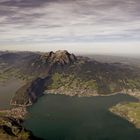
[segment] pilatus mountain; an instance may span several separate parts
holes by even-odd
[[[25,80],[26,81],[24,86],[18,89],[14,96],[11,100],[11,104],[14,105],[27,106],[31,105],[38,100],[39,97],[45,94],[62,94],[72,96],[86,97],[93,96],[102,96],[109,95],[114,93],[118,93],[136,94],[136,96],[139,96],[140,86],[140,71],[139,67],[132,66],[127,64],[119,63],[111,63],[99,62],[93,59],[87,58],[89,57],[77,56],[71,54],[65,50],[64,51],[58,50],[60,51],[43,53],[37,52],[39,53],[25,52],[0,52],[0,72],[1,80],[6,78],[10,76]]]

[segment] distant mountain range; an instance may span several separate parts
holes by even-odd
[[[26,80],[26,84],[15,93],[15,95],[11,101],[11,104],[18,105],[30,105],[35,102],[38,98],[43,95],[43,91],[46,94],[63,94],[71,96],[80,96],[78,97],[88,96],[107,95],[118,92],[140,92],[140,68],[135,66],[130,65],[121,63],[115,63],[99,62],[93,59],[87,57],[77,56],[68,52],[64,50],[64,51],[59,50],[55,52],[39,53],[23,52],[6,52],[0,53],[0,80],[2,81],[12,76]]]

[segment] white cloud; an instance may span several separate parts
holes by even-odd
[[[130,41],[140,41],[140,15],[139,11],[140,5],[140,0],[126,0],[128,1],[120,0],[59,0],[54,0],[50,1],[44,0],[1,0],[0,3],[0,45],[7,45],[24,44],[28,45],[44,43],[55,43],[86,42],[84,43],[91,42],[93,43],[98,42],[110,42],[114,41],[118,42],[121,41],[125,42]]]

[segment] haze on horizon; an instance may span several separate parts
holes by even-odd
[[[0,0],[0,50],[16,50],[39,51],[46,51],[64,49],[74,52],[79,53],[99,53],[104,54],[108,53],[117,54],[140,54],[140,11],[139,13],[140,5],[140,0]]]

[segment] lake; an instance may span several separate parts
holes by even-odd
[[[23,125],[28,129],[32,131],[36,136],[43,138],[46,140],[140,140],[140,130],[135,128],[134,125],[130,124],[127,120],[121,118],[109,112],[108,109],[112,106],[120,102],[131,101],[137,101],[136,99],[127,95],[119,94],[105,97],[81,97],[83,98],[76,97],[72,97],[61,95],[45,95],[39,99],[37,103],[32,106],[28,108],[29,113]]]
[[[0,86],[0,109],[7,109],[11,108],[10,103],[11,98],[12,98],[17,90],[23,85],[23,81],[13,78],[12,78],[7,81],[3,83],[1,81]]]

